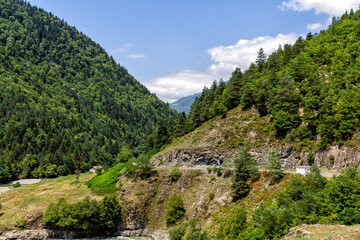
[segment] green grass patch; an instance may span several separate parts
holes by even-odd
[[[87,183],[87,185],[95,194],[102,195],[114,192],[116,189],[116,183],[117,183],[119,179],[120,173],[124,166],[125,165],[121,163],[106,171],[101,174],[94,177],[90,180]]]

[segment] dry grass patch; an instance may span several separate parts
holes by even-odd
[[[55,203],[60,198],[65,198],[70,203],[76,202],[88,196],[92,196],[90,189],[87,189],[86,182],[95,175],[90,173],[80,174],[80,183],[74,183],[75,179],[75,175],[71,175],[54,179],[44,180],[38,183],[19,187],[13,190],[0,194],[0,202],[3,206],[1,211],[2,215],[0,215],[0,229],[11,229],[15,227],[16,222],[24,218],[25,216],[33,214],[44,213],[50,203]],[[102,197],[94,197],[99,201]]]
[[[356,240],[360,239],[360,225],[349,226],[339,225],[327,225],[317,224],[315,225],[303,225],[292,228],[289,232],[283,239],[291,240],[289,239],[298,240],[323,240],[327,239],[336,240],[344,239],[349,240]]]

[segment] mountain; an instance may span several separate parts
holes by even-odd
[[[194,101],[189,114],[188,120],[193,130],[214,117],[221,115],[242,104],[244,111],[254,107],[261,117],[269,117],[279,139],[288,138],[305,146],[322,148],[334,144],[347,144],[354,145],[351,139],[358,141],[357,133],[360,126],[360,89],[359,82],[360,56],[359,52],[360,46],[360,11],[350,11],[338,19],[334,18],[328,29],[314,35],[310,33],[304,38],[300,36],[294,45],[286,44],[268,56],[260,48],[256,61],[243,73],[240,68],[234,71],[228,83],[213,83],[211,87],[204,89],[201,96]]]
[[[359,164],[360,151],[358,150],[360,122],[360,88],[359,84],[360,70],[360,11],[350,11],[338,19],[334,18],[328,29],[314,35],[310,33],[305,38],[299,37],[295,44],[281,47],[267,57],[261,48],[256,61],[244,72],[237,68],[227,83],[214,81],[210,88],[204,88],[201,96],[195,99],[187,119],[188,124],[193,131],[184,136],[176,138],[161,152],[151,160],[158,165],[184,165],[219,164],[238,149],[239,145],[250,145],[256,159],[266,164],[266,153],[271,147],[282,153],[284,164],[290,167],[298,165],[308,164],[308,156],[315,156],[316,162],[329,168],[340,169],[346,166]]]
[[[106,53],[104,49],[85,35],[50,13],[19,0],[0,1],[0,162],[0,182],[19,177],[49,177],[68,174],[75,171],[75,162],[80,161],[80,170],[87,171],[91,165],[109,166],[115,164],[117,154],[124,148],[132,149],[136,155],[143,151],[146,136],[153,132],[159,121],[169,122],[175,116],[175,112],[166,104],[153,95],[110,56]]]
[[[197,94],[192,95],[181,98],[174,102],[169,104],[171,108],[175,109],[176,111],[180,113],[181,112],[185,112],[187,115],[190,111],[191,105],[192,105],[196,97],[198,97],[202,94],[201,93],[197,93]]]

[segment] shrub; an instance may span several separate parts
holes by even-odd
[[[210,193],[209,196],[209,200],[212,201],[214,199],[215,195],[214,193]]]
[[[16,222],[16,227],[21,230],[22,230],[26,229],[27,225],[26,221],[23,219],[19,220]]]
[[[332,155],[330,155],[329,159],[330,157],[330,165],[333,166],[334,164],[335,157]]]
[[[114,192],[116,189],[116,183],[117,183],[119,179],[120,173],[124,165],[125,164],[119,164],[99,175],[94,176],[92,179],[87,182],[87,185],[94,193],[102,195],[108,193]]]
[[[247,227],[246,220],[247,219],[246,212],[244,208],[240,206],[235,206],[235,207],[231,209],[229,214],[226,217],[226,221],[225,221],[221,224],[220,229],[217,235],[216,234],[216,239],[238,239],[238,238],[246,228]]]
[[[170,177],[172,181],[175,182],[182,176],[182,174],[181,170],[177,167],[175,167],[168,175],[169,179]]]
[[[348,225],[359,224],[360,222],[360,209],[358,208],[344,208],[344,209],[340,214],[340,219],[342,224]]]
[[[16,182],[15,184],[12,184],[12,188],[14,189],[17,188],[21,186],[20,182]]]
[[[219,178],[220,177],[222,176],[222,171],[224,170],[220,167],[216,169],[216,174]]]
[[[171,240],[182,240],[182,237],[185,235],[187,227],[188,227],[188,224],[186,223],[182,224],[180,224],[180,225],[173,228],[169,231],[169,236]]]
[[[308,165],[311,166],[315,163],[315,157],[313,153],[311,151],[308,155],[308,157],[307,162],[308,160]]]
[[[206,233],[196,226],[197,225],[195,220],[191,220],[189,223],[185,223],[175,227],[169,231],[169,236],[171,240],[205,240],[209,239],[209,238]]]
[[[264,231],[265,234],[268,239],[275,239],[279,238],[286,233],[290,226],[291,226],[293,217],[293,213],[291,209],[286,207],[278,207],[274,205],[270,207],[266,207],[262,205],[254,212],[253,219],[256,227],[257,227]]]
[[[45,213],[43,221],[47,226],[57,228],[69,230],[77,230],[90,231],[97,233],[111,230],[116,228],[121,218],[121,209],[118,201],[114,196],[110,197],[106,196],[104,199],[98,202],[88,197],[75,204],[68,204],[65,199],[61,199],[55,204],[53,203],[49,205]]]
[[[174,195],[170,197],[170,198],[167,202],[166,207],[167,207],[165,215],[165,220],[167,225],[169,226],[173,225],[181,219],[182,219],[185,214],[186,211],[184,207],[184,203],[181,197],[177,195]]]
[[[211,167],[207,167],[206,169],[209,175],[210,173],[211,175],[212,170]]]

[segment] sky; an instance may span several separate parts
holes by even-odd
[[[232,0],[108,0],[104,1],[92,0],[27,0],[32,4],[54,14],[79,30],[101,45],[115,60],[140,82],[164,101],[170,103],[182,97],[201,92],[204,86],[210,86],[213,81],[222,79],[227,81],[237,66],[244,71],[255,61],[258,50],[262,47],[267,55],[276,50],[279,46],[288,43],[293,44],[299,36],[306,36],[308,32],[315,33],[327,28],[331,21],[332,16],[340,16],[347,10],[359,8],[359,1],[349,0],[257,0],[252,1]]]

